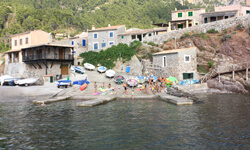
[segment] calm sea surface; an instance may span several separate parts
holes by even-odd
[[[32,100],[0,100],[0,149],[117,149],[151,149],[217,149],[250,149],[250,95],[207,95],[202,97],[203,103],[186,106],[177,106],[158,100],[118,100],[102,105],[90,108],[82,108],[76,107],[76,100],[48,104],[44,107],[32,104]]]

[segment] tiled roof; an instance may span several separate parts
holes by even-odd
[[[89,32],[99,31],[106,30],[112,30],[117,29],[126,25],[115,25],[117,26],[112,26],[99,28],[93,30],[89,30]]]
[[[18,52],[22,50],[20,49],[13,49],[15,50],[10,50],[4,53],[16,52]]]
[[[161,52],[155,53],[152,55],[159,55],[173,53],[177,53],[181,51],[190,50],[195,48],[196,47],[192,47],[190,48],[176,49],[163,51]]]

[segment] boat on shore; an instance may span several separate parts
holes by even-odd
[[[105,75],[109,78],[111,78],[115,76],[115,71],[110,69],[106,71]]]
[[[88,70],[94,70],[95,68],[95,66],[89,63],[84,63],[84,68]]]
[[[71,80],[59,80],[61,81],[57,81],[57,87],[60,88],[61,86],[66,88],[71,85]]]
[[[38,81],[38,78],[26,78],[28,79],[17,80],[15,83],[15,84],[20,85],[25,85],[26,86],[31,85]]]
[[[81,74],[84,74],[86,72],[84,70],[78,67],[76,67],[75,66],[74,71]]]
[[[106,72],[107,68],[103,66],[99,66],[101,67],[98,67],[97,71],[101,73],[102,73]]]
[[[126,83],[129,85],[127,86],[133,87],[137,86],[138,83],[137,78],[132,77],[128,77],[130,78],[127,78]]]
[[[122,82],[120,83],[124,82],[124,78],[125,80],[124,76],[118,75],[114,77],[114,81],[117,83]]]
[[[8,75],[3,75],[5,76],[1,76],[0,79],[1,86],[2,86],[7,83],[7,84],[11,85],[15,85],[15,82],[24,78],[13,77]]]

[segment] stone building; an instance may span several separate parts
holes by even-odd
[[[153,54],[153,64],[156,65],[160,66],[168,70],[168,72],[171,72],[171,75],[175,77],[179,80],[192,79],[196,79],[198,78],[197,67],[197,61],[196,54],[198,50],[196,47],[190,47],[192,48],[177,49],[169,50],[160,52]]]
[[[121,25],[111,26],[110,25],[107,27],[99,28],[95,29],[95,26],[92,26],[92,30],[88,31],[88,48],[89,52],[91,50],[97,51],[104,50],[112,46],[113,45],[117,45],[118,43],[118,35],[125,32],[126,28],[125,25]]]
[[[217,21],[234,17],[240,16],[244,16],[250,14],[250,5],[232,4],[234,5],[221,6],[215,7],[215,11],[214,12],[206,13],[201,14],[201,19],[202,23],[207,23]]]
[[[17,77],[22,77],[26,78],[31,77],[42,78],[44,75],[51,74],[54,76],[62,74],[63,75],[69,75],[69,69],[73,60],[72,52],[74,47],[72,46],[55,45],[49,43],[51,40],[51,34],[48,33],[41,30],[34,30],[36,31],[31,31],[11,36],[12,46],[12,50],[5,52],[5,67],[4,74]]]
[[[201,17],[200,19],[200,14],[205,13],[205,8],[193,8],[195,9],[190,9],[180,10],[174,9],[176,10],[171,12],[172,20],[168,22],[168,31],[180,29],[185,28],[191,27],[197,25],[201,24],[200,23]]]

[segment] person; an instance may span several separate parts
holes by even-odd
[[[147,85],[145,85],[145,94],[148,94],[147,89]]]
[[[153,85],[149,84],[149,90],[153,91],[152,90],[152,86]]]
[[[44,100],[41,105],[41,106],[45,106]]]
[[[151,83],[153,86],[154,82],[154,79],[152,75],[151,79]]]
[[[162,86],[164,92],[165,90],[165,84],[166,86],[165,80],[162,80]]]
[[[142,90],[144,90],[145,86],[143,82],[141,89]]]
[[[102,88],[104,89],[105,88],[105,84],[103,82]]]
[[[124,94],[126,94],[127,90],[126,83],[124,81],[123,85],[124,89]]]
[[[108,89],[111,89],[111,84],[109,82]]]
[[[159,90],[158,82],[156,82],[155,86],[155,90],[157,94]]]
[[[134,100],[134,89],[132,89],[132,100]]]
[[[94,88],[94,93],[97,93],[97,85],[95,81]]]

